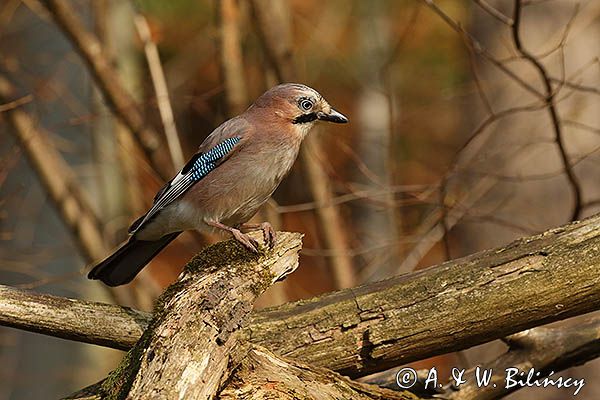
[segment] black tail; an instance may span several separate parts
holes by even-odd
[[[156,241],[146,241],[138,240],[133,236],[110,256],[94,267],[88,274],[88,279],[98,279],[110,286],[119,286],[130,282],[144,267],[147,263],[167,245],[178,236],[182,232],[176,232],[164,236]]]

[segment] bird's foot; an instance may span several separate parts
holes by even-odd
[[[235,239],[236,240],[249,250],[255,253],[259,253],[259,243],[253,238],[237,229],[232,229],[230,231]]]
[[[239,229],[231,227],[216,221],[206,221],[207,224],[214,227],[231,233],[235,240],[237,241],[249,250],[255,253],[259,253],[259,244],[255,239],[244,233]]]
[[[263,235],[264,243],[270,248],[268,249],[273,249],[276,242],[276,232],[272,226],[269,222],[265,222],[258,224],[244,224],[240,225],[240,229],[247,232],[259,230],[263,231]]]

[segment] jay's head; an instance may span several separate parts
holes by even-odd
[[[348,119],[344,115],[332,108],[328,102],[315,90],[305,85],[292,83],[285,83],[271,88],[255,101],[254,106],[261,109],[270,111],[285,123],[289,123],[306,133],[315,121],[324,121],[338,123],[347,123]]]

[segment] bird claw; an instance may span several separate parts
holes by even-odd
[[[276,240],[276,233],[272,226],[269,222],[263,222],[261,225],[261,230],[262,228],[264,242],[271,250],[274,248]]]
[[[259,230],[262,230],[264,243],[271,251],[274,247],[276,242],[276,232],[272,226],[269,222],[264,222],[259,224],[245,224],[239,225],[240,232],[244,231],[247,232]]]
[[[259,253],[259,243],[253,238],[248,235],[243,233],[236,229],[232,231],[233,237],[246,248],[250,251],[255,253]]]

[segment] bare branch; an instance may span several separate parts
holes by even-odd
[[[48,139],[47,135],[38,128],[31,117],[24,111],[17,108],[5,112],[6,116],[13,129],[11,130],[16,136],[24,153],[30,161],[47,193],[61,215],[63,220],[73,234],[74,238],[84,257],[88,262],[101,258],[106,254],[106,249],[102,235],[102,225],[85,195],[81,190],[81,186],[76,181],[74,173]],[[0,101],[7,102],[10,97],[14,96],[14,87],[4,78],[0,76]]]
[[[289,9],[285,2],[274,2],[267,0],[250,0],[250,6],[254,21],[254,25],[262,44],[270,66],[274,70],[277,81],[282,82],[290,81],[296,75],[291,44],[292,42],[291,30],[288,23],[289,15]]]
[[[103,236],[103,225],[77,180],[74,172],[66,162],[49,139],[47,133],[35,124],[33,118],[23,110],[17,108],[6,112],[7,118],[23,152],[27,157],[36,173],[38,178],[71,234],[85,261],[89,263],[103,258],[109,250]],[[9,98],[14,96],[14,88],[4,77],[0,76],[0,101],[5,101]],[[122,288],[110,289],[109,293],[119,302],[129,304],[134,304],[128,291]]]
[[[541,99],[545,98],[542,94],[525,80],[519,76],[509,68],[501,61],[492,56],[484,46],[471,35],[458,23],[451,18],[432,0],[422,0],[454,30],[466,39],[469,45],[476,54],[481,56],[491,63],[506,75],[512,79],[524,89]]]
[[[126,350],[132,347],[149,324],[151,314],[138,311],[125,307],[101,303],[70,299],[51,295],[39,294],[0,285],[0,325],[2,325],[76,341]]]
[[[533,368],[541,374],[535,378],[541,381],[544,377],[576,365],[581,365],[600,356],[600,318],[596,317],[583,323],[564,328],[535,328],[512,335],[505,340],[509,346],[509,351],[487,365],[480,366],[481,369],[501,372],[502,376],[493,373],[488,385],[477,387],[474,379],[470,379],[474,373],[474,368],[465,372],[466,383],[455,392],[448,388],[447,398],[454,400],[488,400],[499,399],[519,389],[519,387],[507,388],[504,382],[507,368],[517,368],[522,371],[528,371]]]
[[[150,29],[146,19],[141,13],[134,16],[134,22],[139,36],[144,46],[144,50],[155,92],[159,111],[161,117],[170,154],[176,169],[182,168],[185,162],[175,122],[167,85],[160,58],[156,44],[152,40]]]
[[[397,268],[397,273],[404,273],[412,271],[435,244],[442,240],[453,227],[458,224],[471,208],[487,193],[493,188],[496,183],[495,179],[488,177],[484,177],[474,185],[470,191],[452,207],[446,207],[444,198],[442,201],[439,219],[430,218],[422,223],[419,227],[419,231],[423,232],[421,237],[405,256]],[[440,192],[445,199],[445,190]]]
[[[582,210],[582,193],[581,184],[574,172],[566,150],[564,136],[562,131],[562,127],[555,101],[555,96],[557,92],[553,90],[552,84],[548,73],[540,61],[524,48],[520,35],[522,7],[522,0],[515,0],[514,7],[513,24],[511,28],[513,41],[517,50],[521,56],[532,64],[537,70],[545,88],[545,100],[554,131],[557,146],[562,162],[564,170],[572,190],[574,203],[571,215],[571,220],[575,220],[579,218]]]
[[[335,206],[325,204],[333,204],[333,195],[331,185],[327,175],[322,170],[319,163],[326,158],[315,134],[306,138],[301,152],[303,164],[308,176],[313,197],[316,203],[325,205],[316,209],[316,213],[319,219],[319,228],[324,240],[326,248],[336,252],[330,259],[333,270],[333,275],[336,288],[348,288],[356,285],[356,276],[353,265],[346,235],[339,211]]]
[[[543,382],[544,377],[561,371],[577,365],[582,365],[600,356],[600,318],[597,317],[568,327],[556,328],[539,327],[520,332],[503,339],[509,346],[508,351],[490,362],[465,371],[461,379],[466,379],[458,388],[452,381],[443,387],[433,388],[430,382],[426,390],[428,370],[417,371],[419,387],[426,392],[431,392],[438,398],[454,400],[490,400],[502,398],[523,387],[517,386],[508,388],[505,381],[507,368],[516,368],[520,371],[527,372],[532,369],[539,373],[535,379]],[[398,390],[397,377],[398,369],[394,368],[389,370],[359,379],[363,382]],[[490,380],[484,385],[478,386],[475,374],[478,367],[482,371],[491,371]],[[418,386],[413,386],[412,391]]]
[[[63,31],[87,65],[96,83],[115,114],[131,132],[157,173],[164,179],[169,178],[173,171],[160,155],[160,136],[151,128],[147,125],[135,101],[122,85],[118,75],[114,70],[104,52],[101,44],[95,36],[86,29],[67,0],[43,0],[56,23]]]

